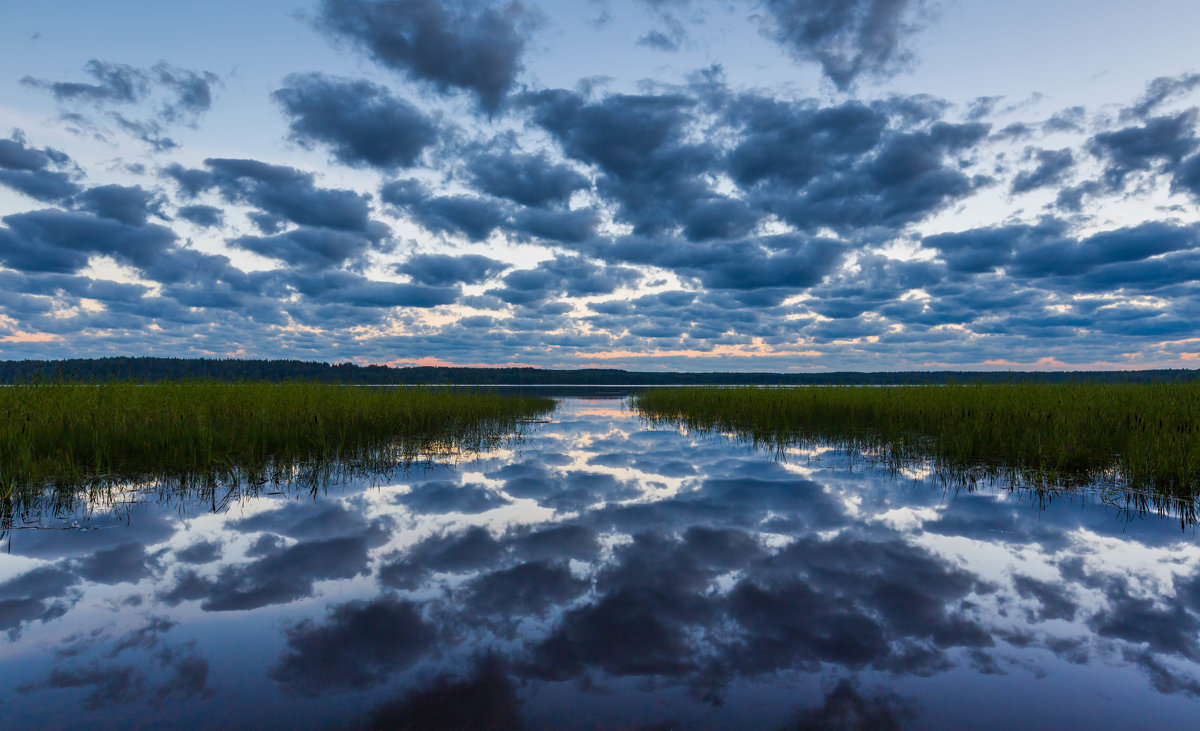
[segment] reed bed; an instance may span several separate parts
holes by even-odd
[[[636,396],[634,405],[647,420],[698,430],[732,432],[742,439],[773,449],[822,444],[851,449],[884,468],[895,469],[917,463],[930,463],[938,477],[968,485],[981,479],[1040,489],[1099,483],[1118,490],[1131,505],[1170,505],[1193,515],[1200,490],[1200,384],[991,384],[901,387],[715,388],[654,389]]]
[[[366,388],[308,383],[255,383],[178,382],[157,384],[33,385],[0,388],[0,493],[9,516],[24,500],[52,489],[66,502],[82,490],[138,483],[170,484],[179,487],[303,482],[313,484],[354,475],[383,474],[430,455],[486,449],[555,406],[551,399],[506,397],[489,393],[400,388]]]

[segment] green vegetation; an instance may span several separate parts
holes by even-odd
[[[939,477],[970,485],[980,480],[1005,481],[1010,485],[1043,489],[1098,483],[1114,488],[1130,503],[1160,507],[1167,503],[1194,516],[1194,504],[1200,493],[1200,384],[1046,384],[988,385],[955,386],[786,388],[689,388],[648,390],[635,398],[635,406],[648,420],[699,430],[729,431],[758,445],[780,450],[786,447],[825,444],[849,449],[888,469],[929,462]]]
[[[278,483],[317,484],[356,475],[384,474],[430,455],[483,449],[496,444],[531,418],[553,410],[553,400],[509,397],[477,392],[398,388],[365,388],[307,383],[244,383],[183,382],[148,385],[118,384],[95,385],[75,384],[35,385],[0,388],[0,496],[7,516],[31,498],[52,489],[67,504],[81,490],[147,482],[185,487]]]

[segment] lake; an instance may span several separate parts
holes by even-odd
[[[384,481],[188,498],[130,486],[111,501],[28,514],[5,532],[0,565],[0,728],[139,727],[819,728],[849,722],[865,728],[1192,728],[1200,708],[1200,555],[1195,528],[1173,515],[1130,511],[1109,488],[1033,493],[998,488],[954,489],[918,468],[891,475],[832,447],[765,453],[729,437],[647,426],[615,391],[598,398],[562,397],[550,419],[491,452],[426,465]]]

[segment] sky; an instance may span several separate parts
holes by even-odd
[[[976,0],[526,0],[279,0],[191,3],[44,1],[6,7],[0,34],[0,359],[135,356],[274,358],[405,365],[517,365],[703,371],[1200,368],[1200,101],[1200,67],[1193,46],[1200,4],[1178,1]]]

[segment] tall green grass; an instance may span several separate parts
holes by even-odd
[[[56,489],[65,501],[82,489],[141,482],[171,483],[181,487],[326,481],[347,476],[388,472],[431,454],[484,449],[493,445],[527,420],[554,409],[550,399],[506,397],[487,393],[399,388],[365,388],[307,383],[245,383],[181,382],[156,384],[34,385],[0,388],[0,494],[7,514],[32,495]]]
[[[1022,384],[891,387],[749,388],[689,388],[648,390],[635,397],[634,405],[648,420],[702,430],[729,431],[756,444],[776,449],[799,445],[829,444],[854,450],[891,470],[917,462],[931,462],[939,476],[967,483],[981,478],[1040,488],[1100,482],[1127,490],[1127,496],[1146,491],[1151,502],[1163,498],[1193,502],[1200,493],[1200,384],[1068,384],[1052,385]]]

